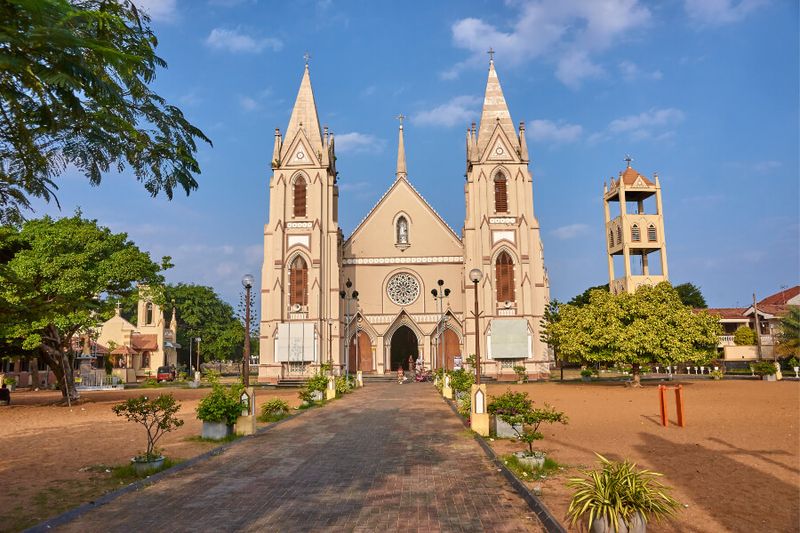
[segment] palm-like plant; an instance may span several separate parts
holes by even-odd
[[[800,356],[800,307],[795,306],[791,306],[788,313],[781,321],[781,330],[778,336],[779,343],[778,346],[780,352],[784,355],[789,356]]]
[[[622,524],[626,529],[637,516],[646,524],[649,516],[659,521],[674,514],[680,504],[668,494],[670,489],[657,480],[662,474],[648,470],[637,470],[636,464],[629,461],[613,462],[598,454],[601,469],[585,471],[586,477],[572,478],[567,482],[568,486],[576,489],[568,509],[568,514],[574,526],[580,518],[588,514],[588,524],[590,528],[595,521],[605,522],[614,531],[620,531]]]

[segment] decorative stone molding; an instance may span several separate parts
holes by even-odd
[[[440,319],[440,315],[436,314],[413,314],[409,315],[416,323],[435,323]],[[372,324],[387,324],[392,322],[396,317],[396,315],[365,315],[365,318]],[[463,315],[460,319],[458,314],[453,314],[460,322],[463,318]]]
[[[505,240],[515,244],[515,233],[512,229],[511,231],[506,230],[501,231],[492,231],[493,245],[502,240]]]
[[[408,264],[452,263],[461,264],[464,262],[463,256],[433,256],[429,257],[383,257],[361,258],[343,258],[343,264],[348,265],[385,265]]]
[[[516,223],[516,217],[492,217],[488,219],[490,224],[503,224],[512,225]]]
[[[312,228],[312,222],[287,222],[286,224],[286,228],[289,229],[301,229]]]
[[[512,308],[508,309],[501,309],[497,310],[498,316],[515,316],[516,314],[516,310]]]
[[[291,235],[287,236],[287,247],[291,248],[292,246],[299,245],[309,248],[310,246],[310,235],[306,234],[301,235]]]
[[[415,276],[409,273],[402,272],[392,276],[387,285],[386,291],[391,301],[397,305],[403,306],[408,305],[416,301],[420,293],[420,286]]]

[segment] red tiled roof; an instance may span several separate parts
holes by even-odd
[[[637,171],[631,167],[627,167],[621,174],[621,178],[625,185],[633,185],[640,176],[647,186],[655,186],[655,184],[642,175]]]
[[[709,308],[707,309],[695,309],[695,312],[702,311],[706,311],[710,314],[718,317],[721,319],[747,319],[744,315],[746,308]]]
[[[800,284],[771,295],[761,300],[758,304],[759,309],[766,306],[773,305],[784,305],[791,299],[800,294]]]
[[[138,351],[154,351],[158,350],[158,344],[157,335],[153,334],[131,334],[131,342],[132,348]]]

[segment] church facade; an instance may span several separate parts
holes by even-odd
[[[490,64],[479,126],[473,123],[466,133],[465,219],[460,234],[452,230],[415,188],[407,174],[402,117],[398,136],[397,168],[393,183],[346,239],[338,223],[339,194],[334,134],[320,126],[307,64],[285,135],[276,129],[270,182],[269,218],[264,230],[264,260],[262,272],[259,382],[270,382],[311,375],[325,362],[337,372],[389,373],[421,358],[425,368],[453,368],[459,359],[466,362],[479,344],[483,375],[514,376],[514,366],[524,366],[529,376],[548,374],[551,360],[549,348],[540,340],[540,324],[550,295],[539,225],[533,209],[533,188],[523,122],[515,128],[492,60]],[[480,271],[480,281],[474,282],[476,269]]]

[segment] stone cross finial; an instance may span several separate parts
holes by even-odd
[[[491,46],[490,49],[486,52],[489,54],[490,58],[490,62],[493,62],[493,57],[495,53],[495,52]]]
[[[633,158],[628,154],[627,153],[623,161],[626,161],[628,169],[629,168],[631,167],[631,163],[633,160]]]
[[[400,126],[400,128],[402,128],[404,119],[407,118],[406,116],[401,113],[396,117],[395,118],[399,120]]]
[[[311,58],[311,56],[307,50],[304,55],[305,65],[308,66]]]

